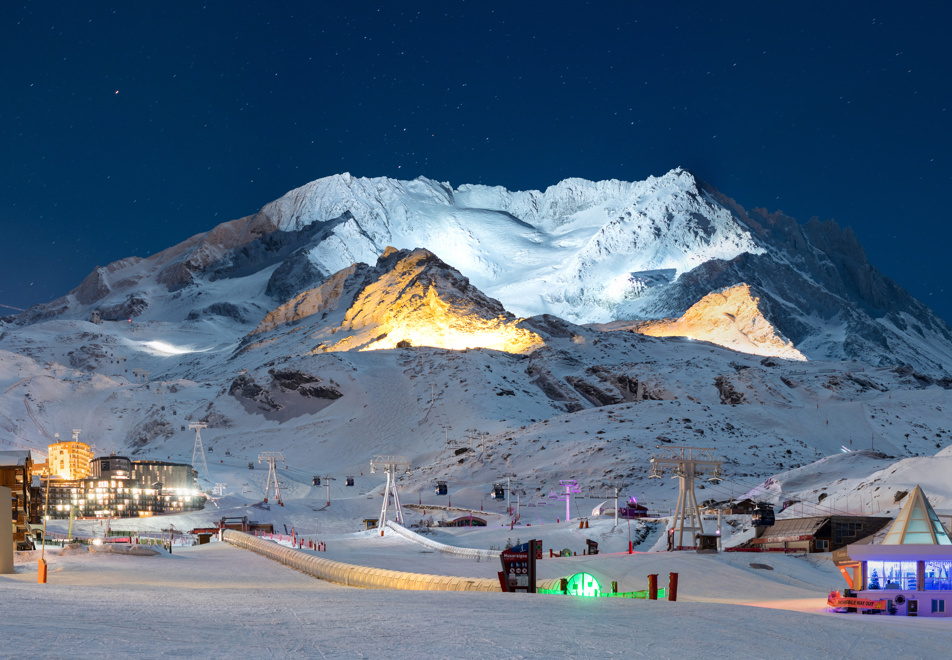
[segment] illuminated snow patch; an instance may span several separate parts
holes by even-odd
[[[189,345],[176,345],[160,340],[154,340],[143,342],[133,342],[133,344],[151,354],[156,356],[167,357],[198,352],[206,352],[210,349],[198,349]]]

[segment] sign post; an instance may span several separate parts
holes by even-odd
[[[540,540],[532,540],[528,542],[502,551],[500,558],[503,569],[499,576],[501,586],[504,592],[515,593],[536,593],[536,559],[541,556],[542,545]]]

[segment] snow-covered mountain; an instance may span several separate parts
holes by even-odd
[[[511,192],[499,187],[442,184],[423,178],[407,181],[337,175],[314,181],[263,207],[257,214],[222,224],[147,259],[130,258],[96,269],[66,297],[34,308],[18,317],[22,323],[55,317],[86,319],[95,308],[105,317],[174,321],[221,315],[256,323],[275,308],[355,263],[374,264],[388,246],[406,250],[426,248],[464,275],[474,286],[520,317],[551,314],[579,324],[678,318],[709,293],[739,286],[748,287],[767,323],[808,359],[858,359],[874,365],[907,363],[926,373],[943,374],[952,369],[952,333],[941,319],[870,265],[851,231],[816,219],[802,225],[784,215],[745,209],[681,169],[640,182],[566,180],[543,191]]]
[[[454,500],[478,504],[502,472],[519,474],[530,494],[547,495],[560,478],[577,478],[596,494],[621,481],[660,507],[673,503],[675,482],[650,478],[648,458],[659,446],[710,446],[725,462],[726,485],[706,487],[714,500],[755,492],[774,501],[835,502],[852,489],[865,489],[881,511],[924,470],[917,461],[944,465],[952,429],[945,420],[951,394],[949,329],[934,314],[872,268],[851,233],[828,223],[799,224],[783,216],[746,211],[679,169],[641,183],[566,181],[543,192],[514,193],[498,188],[335,176],[313,182],[268,205],[256,215],[226,223],[147,259],[127,259],[96,270],[64,298],[0,322],[0,447],[39,447],[77,427],[99,452],[191,460],[193,437],[187,422],[205,420],[208,445],[230,453],[220,469],[243,469],[262,451],[282,451],[299,472],[360,475],[372,454],[406,454],[416,467],[406,486],[419,493],[440,478],[456,483]],[[823,458],[868,442],[879,452],[867,460]],[[310,493],[309,477],[296,476],[287,497]],[[840,484],[826,478],[832,466],[848,466]],[[929,494],[952,507],[952,491]]]

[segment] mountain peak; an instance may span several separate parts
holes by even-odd
[[[636,331],[642,334],[658,337],[677,336],[706,341],[744,353],[796,360],[806,360],[805,356],[793,346],[792,342],[782,336],[764,316],[759,307],[759,299],[752,294],[749,284],[744,283],[708,294],[685,312],[679,319],[652,321],[638,325]]]
[[[641,181],[566,179],[543,190],[509,191],[505,187],[462,184],[457,188],[422,177],[407,181],[337,174],[312,181],[265,205],[257,214],[219,225],[142,261],[126,260],[94,273],[66,297],[30,310],[18,318],[27,323],[54,317],[87,317],[95,309],[155,320],[206,318],[229,308],[228,322],[238,321],[245,327],[265,319],[265,325],[303,313],[310,305],[329,313],[327,305],[344,294],[334,287],[367,274],[357,264],[375,270],[380,257],[393,258],[391,249],[412,251],[421,246],[437,254],[473,287],[521,318],[552,314],[575,324],[679,318],[710,293],[745,284],[757,291],[759,313],[771,327],[810,359],[859,359],[874,364],[908,363],[921,371],[944,374],[952,363],[952,331],[927,308],[873,268],[852,232],[830,221],[801,224],[786,215],[754,209],[750,213],[682,168]],[[290,303],[306,291],[322,291],[319,305],[312,296]],[[233,301],[235,290],[241,290],[242,301]]]
[[[309,322],[309,339],[317,342],[316,352],[347,350],[375,350],[399,347],[424,346],[455,349],[486,348],[512,353],[528,353],[543,345],[541,337],[524,327],[495,300],[487,297],[470,284],[469,280],[426,249],[398,250],[388,245],[372,269],[358,263],[333,275],[318,288],[301,293],[292,300],[272,311],[252,334],[258,334],[277,329],[283,325],[305,321]]]

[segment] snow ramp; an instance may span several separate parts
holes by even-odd
[[[324,559],[311,554],[245,533],[232,530],[223,530],[222,539],[230,544],[252,551],[319,579],[346,586],[372,589],[501,592],[498,579],[459,577],[412,573],[367,567]],[[555,589],[560,581],[556,580],[537,581],[538,588]]]
[[[468,558],[493,559],[500,557],[501,551],[484,549],[468,548],[453,546],[433,540],[404,527],[398,523],[387,520],[386,526],[402,537],[436,551],[447,554]]]

